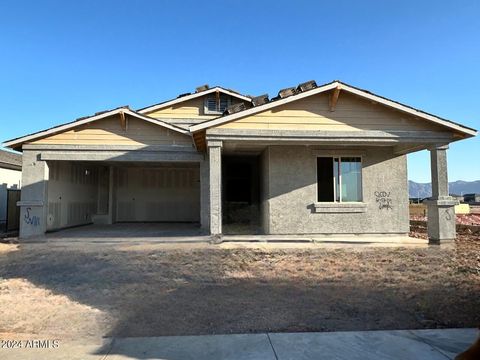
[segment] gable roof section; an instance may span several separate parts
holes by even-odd
[[[196,132],[227,123],[244,117],[249,116],[286,104],[308,97],[335,89],[339,89],[357,95],[361,97],[384,105],[389,107],[443,126],[462,133],[468,136],[475,136],[477,132],[473,129],[454,122],[425,112],[389,99],[338,81],[334,81],[309,90],[298,93],[289,97],[274,101],[235,113],[203,122],[203,123],[193,125],[189,128],[191,132]]]
[[[148,122],[153,124],[158,125],[177,132],[190,136],[190,132],[187,130],[160,120],[144,115],[132,110],[127,106],[123,106],[115,109],[104,111],[88,117],[80,118],[74,121],[24,136],[6,141],[3,145],[6,147],[17,148],[23,143],[35,140],[66,131],[73,128],[102,119],[106,118],[110,116],[120,114],[122,113]]]
[[[220,92],[227,95],[238,98],[245,101],[251,102],[251,98],[247,96],[241,94],[235,91],[217,86],[206,90],[183,96],[177,97],[176,99],[170,100],[154,105],[149,106],[144,108],[138,109],[137,112],[143,114],[155,111],[164,108],[168,107],[200,97],[213,93]]]

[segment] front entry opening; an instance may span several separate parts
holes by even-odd
[[[223,230],[225,234],[260,234],[260,193],[259,156],[222,156],[222,180],[223,202],[222,206],[223,210]]]

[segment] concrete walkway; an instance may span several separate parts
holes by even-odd
[[[406,359],[440,360],[451,359],[471,345],[479,334],[477,329],[443,329],[441,330],[417,330],[311,333],[280,333],[229,335],[157,337],[147,338],[122,338],[106,339],[103,344],[76,345],[60,342],[59,347],[55,349],[0,349],[0,358],[5,360],[16,359],[40,359],[125,360],[129,359],[198,360],[230,359],[235,360],[264,360],[349,359],[367,359],[371,360]]]
[[[44,235],[20,240],[21,243],[51,243],[58,244],[75,243],[116,244],[127,243],[131,245],[147,243],[154,244],[207,244],[211,242],[211,236],[203,234],[198,224],[184,223],[117,223],[112,225],[93,224],[64,229],[48,233]],[[349,234],[329,235],[292,235],[224,235],[222,239],[224,244],[265,244],[314,244],[320,246],[356,245],[365,246],[403,246],[428,247],[428,240],[398,235],[353,235]]]

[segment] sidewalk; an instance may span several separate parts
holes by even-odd
[[[460,352],[466,349],[475,339],[478,334],[477,329],[443,329],[441,330],[416,330],[310,333],[281,333],[225,335],[159,337],[143,338],[120,338],[108,339],[102,344],[78,345],[63,343],[56,349],[0,349],[0,358],[5,360],[18,359],[65,359],[126,360],[130,359],[199,360],[231,359],[236,360],[261,360],[354,359],[384,360],[393,359],[410,359],[439,360],[452,359]]]

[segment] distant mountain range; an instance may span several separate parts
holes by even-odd
[[[472,193],[480,193],[480,180],[468,182],[459,180],[461,181],[449,182],[449,190],[450,194],[459,194],[457,195]],[[431,183],[418,183],[409,180],[409,196],[415,198],[419,197],[422,198],[431,197]]]

